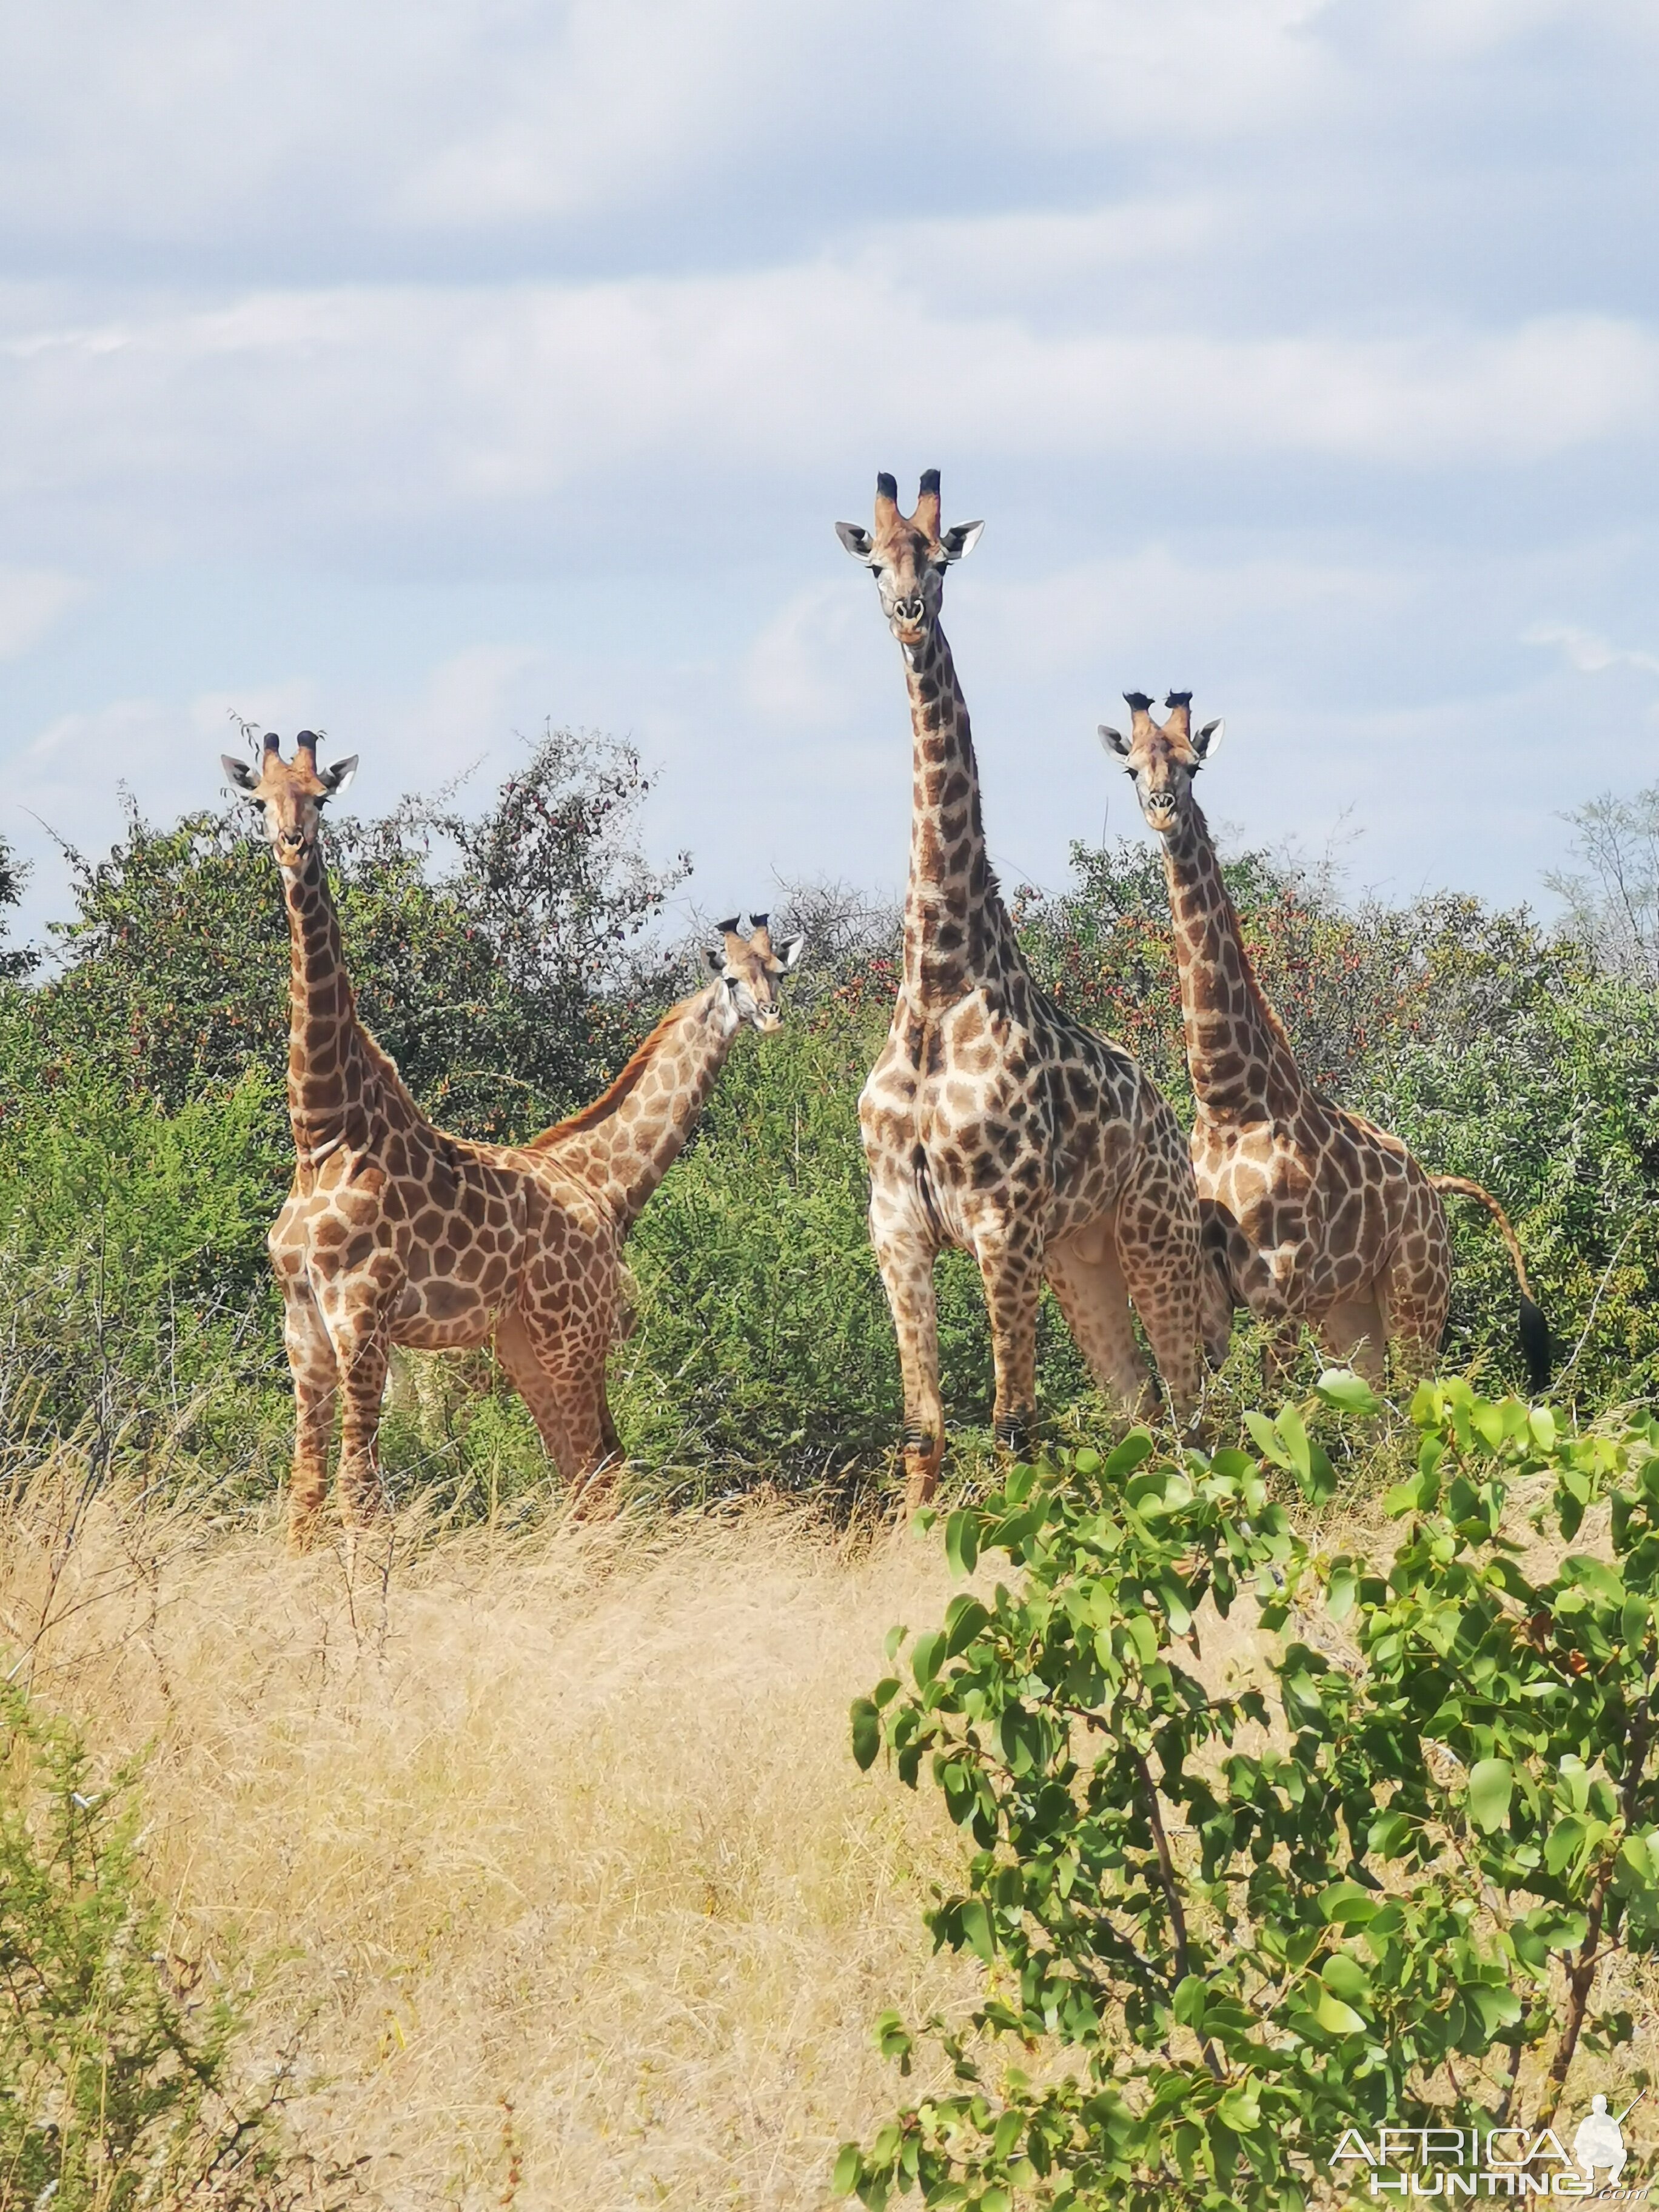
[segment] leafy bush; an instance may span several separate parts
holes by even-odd
[[[971,2040],[936,2023],[960,2087],[903,2111],[866,2149],[843,2148],[835,2185],[875,2209],[898,2194],[1005,2212],[1018,2191],[1060,2208],[1292,2208],[1306,2203],[1348,2128],[1547,2124],[1577,2050],[1628,2041],[1629,2014],[1593,2002],[1607,1962],[1659,1947],[1659,1773],[1653,1760],[1659,1613],[1659,1422],[1645,1415],[1606,1434],[1565,1432],[1547,1408],[1481,1398],[1455,1381],[1419,1391],[1417,1463],[1384,1502],[1403,1531],[1389,1560],[1314,1552],[1273,1493],[1287,1480],[1322,1502],[1335,1480],[1299,1408],[1249,1420],[1258,1449],[1160,1459],[1143,1431],[1111,1453],[1012,1471],[1000,1490],[945,1522],[944,1546],[958,1571],[1000,1550],[1021,1571],[1018,1589],[959,1597],[908,1652],[913,1692],[892,1675],[853,1707],[854,1751],[866,1767],[885,1749],[912,1788],[925,1771],[975,1847],[962,1887],[927,1915],[937,1942],[981,1960],[988,1984]],[[1224,1620],[1243,1601],[1278,1639],[1261,1686],[1219,1693],[1200,1674],[1200,1608],[1207,1596]],[[1317,1397],[1364,1415],[1376,1403],[1354,1377],[1332,1373]],[[1023,2060],[991,2087],[984,2045],[1010,2036]],[[912,2035],[888,2014],[879,2039],[908,2071]],[[1529,1504],[1534,1546],[1512,1525]]]
[[[72,1729],[43,1717],[10,1680],[0,1686],[0,2212],[49,2205],[57,2212],[134,2212],[140,2207],[252,2208],[296,2203],[312,2179],[289,2159],[277,2124],[283,2073],[250,2097],[240,2094],[234,2079],[236,2046],[245,2029],[244,1996],[196,1964],[170,1955],[163,1907],[146,1891],[136,1853],[137,1811],[129,1773],[100,1788]]]

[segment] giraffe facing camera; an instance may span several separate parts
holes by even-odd
[[[1425,1369],[1438,1353],[1449,1309],[1452,1252],[1443,1196],[1472,1197],[1489,1212],[1509,1252],[1520,1289],[1520,1335],[1533,1389],[1543,1389],[1550,1374],[1549,1329],[1531,1295],[1521,1247],[1500,1202],[1481,1185],[1461,1177],[1428,1175],[1401,1139],[1316,1093],[1301,1073],[1288,1034],[1255,976],[1194,784],[1221,741],[1222,721],[1192,729],[1191,692],[1170,692],[1161,725],[1145,692],[1125,693],[1133,719],[1128,736],[1102,724],[1099,737],[1131,776],[1146,822],[1162,842],[1181,989],[1185,1047],[1197,1107],[1191,1154],[1206,1218],[1206,1240],[1231,1302],[1278,1328],[1271,1364],[1282,1366],[1307,1322],[1331,1355],[1380,1383],[1391,1342],[1412,1370]]]
[[[897,1335],[904,1389],[907,1506],[913,1510],[933,1496],[944,1450],[934,1264],[946,1245],[970,1251],[981,1268],[994,1342],[996,1436],[1008,1449],[1024,1449],[1035,1417],[1036,1341],[1040,1288],[1046,1275],[1094,1376],[1121,1406],[1144,1412],[1153,1390],[1130,1316],[1132,1299],[1178,1413],[1194,1412],[1205,1344],[1231,1320],[1203,1259],[1197,1195],[1185,1142],[1169,1104],[1127,1051],[1076,1022],[1042,993],[1027,969],[988,861],[968,711],[940,620],[945,572],[979,541],[979,521],[942,529],[939,472],[928,471],[910,516],[900,513],[893,477],[878,476],[872,530],[842,521],[836,530],[848,553],[873,572],[883,612],[902,651],[913,737],[913,811],[902,975],[888,1036],[860,1097],[860,1126],[871,1178],[870,1229]]]

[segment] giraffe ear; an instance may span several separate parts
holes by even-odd
[[[319,778],[326,787],[331,796],[338,795],[347,788],[354,779],[357,766],[358,756],[350,756],[323,770]]]
[[[792,971],[799,963],[805,947],[805,937],[799,935],[785,940],[775,948],[775,956],[781,972]]]
[[[873,565],[873,540],[870,532],[859,525],[838,521],[835,526],[837,535],[849,555],[868,565]]]
[[[710,975],[716,979],[723,978],[726,964],[726,954],[723,948],[715,949],[704,946],[699,948],[700,957]]]
[[[1101,725],[1097,732],[1104,747],[1118,756],[1127,757],[1130,750],[1130,744],[1121,732],[1108,726]]]
[[[245,793],[252,793],[257,787],[259,777],[250,763],[235,757],[222,755],[222,764],[228,782]]]
[[[1219,748],[1224,736],[1225,725],[1224,718],[1217,718],[1202,727],[1193,739],[1194,746],[1200,759],[1207,762]]]
[[[971,551],[981,535],[984,526],[982,520],[964,525],[952,526],[943,533],[940,544],[947,562],[953,562],[963,557]]]

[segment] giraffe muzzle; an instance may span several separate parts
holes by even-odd
[[[894,600],[892,617],[896,624],[910,630],[920,630],[924,623],[926,611],[924,600],[921,593]]]

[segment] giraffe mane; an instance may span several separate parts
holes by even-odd
[[[612,1116],[636,1088],[668,1031],[700,993],[672,1006],[637,1048],[616,1078],[601,1095],[574,1114],[527,1140],[523,1150],[547,1149],[568,1135],[582,1132]]]

